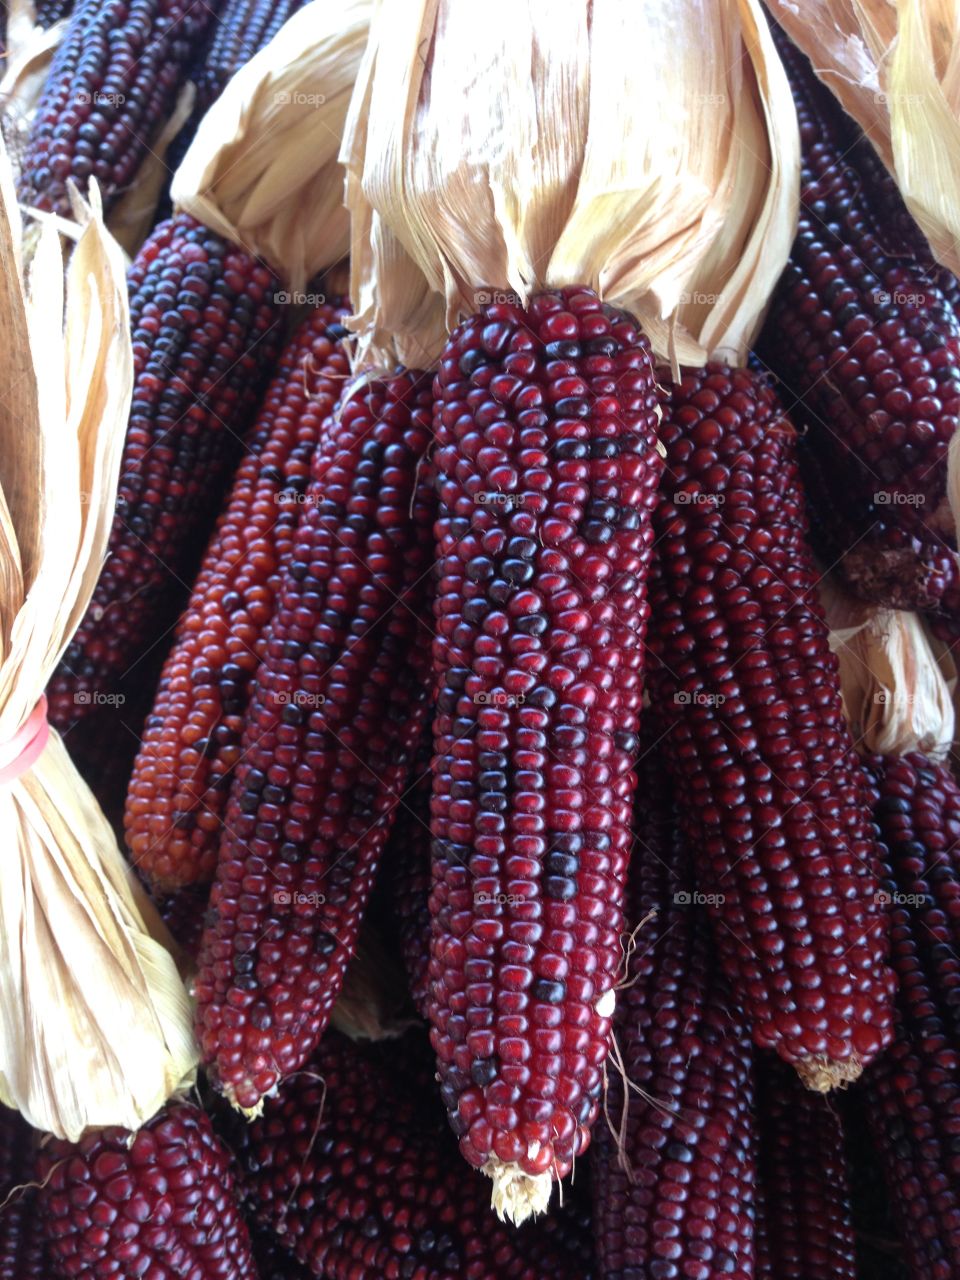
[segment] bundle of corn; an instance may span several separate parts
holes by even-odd
[[[450,1280],[461,1275],[476,1280],[582,1279],[587,1271],[575,1234],[529,1224],[517,1232],[500,1224],[486,1205],[485,1181],[477,1174],[463,1169],[442,1118],[442,1108],[430,1106],[431,1099],[404,1087],[403,1080],[380,1064],[376,1051],[359,1048],[335,1032],[329,1032],[306,1071],[282,1084],[278,1096],[267,1101],[263,1115],[234,1136],[246,1202],[253,1215],[318,1278],[411,1276],[421,1280]]]
[[[134,180],[155,136],[173,110],[188,59],[215,14],[215,6],[183,0],[78,0],[64,37],[57,49],[22,159],[19,195],[23,203],[70,217],[69,179],[83,186],[91,176],[98,180],[108,209]]]
[[[893,976],[885,962],[887,943],[874,868],[876,848],[852,737],[844,719],[838,668],[817,594],[817,575],[809,548],[793,431],[768,385],[750,372],[714,365],[685,375],[664,397],[662,436],[667,451],[666,472],[655,519],[658,547],[651,584],[650,701],[668,731],[665,746],[702,889],[717,897],[709,910],[721,963],[753,1026],[754,1041],[794,1064],[808,1086],[823,1091],[855,1078],[891,1039]]]
[[[105,231],[98,205],[88,212],[65,277],[58,235],[48,223],[40,231],[28,282],[21,275],[20,219],[6,155],[0,146],[0,285],[6,333],[0,351],[6,397],[0,420],[0,743],[0,810],[8,870],[0,886],[0,1024],[0,1100],[19,1109],[38,1128],[74,1138],[90,1125],[120,1123],[136,1127],[190,1076],[195,1060],[186,993],[163,942],[169,938],[124,861],[107,824],[46,720],[42,688],[88,604],[106,544],[133,381],[132,363],[121,254]]]
[[[435,732],[430,1010],[446,1105],[466,1159],[493,1177],[496,1208],[518,1220],[545,1207],[552,1188],[586,1147],[597,1111],[614,1007],[641,675],[651,509],[661,468],[651,338],[697,359],[719,333],[752,329],[788,248],[797,143],[786,87],[757,7],[724,3],[706,16],[693,4],[563,7],[545,27],[534,4],[499,3],[480,31],[461,5],[407,0],[378,9],[344,144],[354,235],[352,294],[361,351],[440,354],[434,405],[440,506],[434,675],[439,693]],[[653,55],[641,70],[631,50],[656,48],[686,33],[709,50],[701,63]]]
[[[86,1135],[76,1145],[57,1141],[45,1146],[38,1161],[43,1221],[52,1273],[59,1280],[106,1275],[121,1280],[183,1280],[259,1280],[247,1228],[239,1212],[231,1157],[218,1139],[205,1112],[192,1104],[179,1103],[169,1105],[134,1134],[113,1128]]]
[[[124,828],[132,860],[154,885],[164,890],[212,880],[222,827],[223,808],[239,756],[243,720],[282,578],[303,508],[322,495],[308,486],[311,463],[324,423],[342,392],[350,366],[342,346],[344,307],[327,303],[313,310],[287,343],[247,441],[247,453],[237,471],[162,672],[128,789]]]
[[[851,590],[889,605],[960,612],[960,573],[953,499],[948,482],[948,456],[960,413],[960,322],[956,308],[959,285],[949,272],[940,268],[868,143],[817,80],[807,60],[777,32],[802,126],[803,170],[800,223],[790,262],[778,287],[759,344],[759,353],[783,382],[786,401],[807,429],[806,446],[817,469],[810,472],[808,488],[812,505],[825,508],[826,554],[837,560]]]
[[[605,1115],[594,1136],[592,1177],[598,1280],[651,1275],[707,1280],[720,1275],[754,1275],[753,1203],[756,1161],[752,1111],[754,1085],[749,1030],[713,960],[709,936],[691,877],[692,866],[653,736],[646,737],[637,840],[630,875],[628,922],[632,930],[615,1028],[621,1061],[609,1068]]]
[[[775,1059],[761,1056],[757,1061],[758,1208],[756,1280],[857,1280],[854,1230],[849,1199],[843,1128],[831,1102],[802,1088],[795,1075]]]

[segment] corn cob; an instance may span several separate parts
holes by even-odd
[[[72,13],[74,6],[73,0],[37,0],[35,7],[38,26],[48,28],[61,19],[67,17]]]
[[[434,508],[431,471],[423,458],[430,434],[430,388],[422,375],[404,373],[386,382],[368,381],[341,404],[338,421],[327,419],[313,464],[317,501],[304,511],[286,566],[244,725],[240,763],[232,785],[196,985],[201,1050],[218,1086],[239,1108],[256,1108],[265,1093],[306,1061],[324,1028],[350,958],[379,857],[426,718],[428,647],[420,617],[428,606]]]
[[[78,0],[67,30],[55,54],[31,127],[23,159],[19,198],[27,204],[68,217],[71,213],[67,184],[72,178],[85,193],[89,177],[97,178],[106,209],[132,184],[153,140],[171,114],[188,60],[214,15],[215,5],[182,0]]]
[[[306,0],[225,0],[215,27],[213,38],[196,75],[197,100],[195,114],[200,118],[219,96],[233,75],[273,38],[288,19],[303,6]]]
[[[892,1206],[900,1224],[905,1261],[912,1280],[954,1280],[960,1270],[960,960],[960,790],[946,767],[915,754],[877,763],[879,794],[876,813],[888,858],[888,877],[882,886],[892,924],[892,961],[899,979],[895,1043],[864,1075],[866,1104]]]
[[[414,768],[414,784],[403,800],[385,855],[389,876],[391,913],[395,922],[409,990],[417,1010],[425,1020],[429,1019],[429,994],[428,973],[430,954],[430,922],[429,899],[431,874],[430,859],[430,798],[432,783],[429,752],[423,751]],[[432,730],[428,736],[432,745]]]
[[[960,320],[955,309],[958,282],[936,263],[883,166],[800,54],[778,30],[775,34],[791,81],[801,129],[803,164],[800,221],[791,257],[774,297],[759,344],[759,353],[783,382],[789,400],[798,398],[797,415],[809,429],[808,448],[822,456],[824,468],[840,477],[847,499],[904,531],[904,536],[933,544],[933,555],[956,551],[955,526],[946,497],[947,448],[960,420]],[[902,556],[896,588],[900,599],[914,591],[918,607],[936,584]],[[954,554],[948,584],[956,596],[960,575]]]
[[[169,895],[159,897],[157,907],[172,936],[188,957],[194,958],[198,955],[209,899],[209,889],[205,886],[186,886]]]
[[[802,1088],[794,1073],[772,1056],[757,1063],[759,1156],[758,1205],[765,1227],[759,1231],[756,1280],[857,1280],[854,1228],[849,1200],[843,1128],[831,1102]]]
[[[634,957],[627,970],[616,1018],[616,1034],[626,1078],[633,1084],[625,1104],[621,1074],[609,1068],[605,1113],[620,1136],[615,1140],[603,1119],[597,1124],[591,1165],[598,1278],[608,1280],[658,1276],[662,1280],[714,1280],[722,1275],[752,1280],[754,1259],[753,1218],[755,1151],[752,1109],[754,1084],[749,1030],[712,960],[709,936],[691,892],[690,860],[651,737],[638,793],[643,797],[628,894],[628,924],[637,930]]]
[[[116,681],[164,637],[219,509],[219,499],[276,357],[280,315],[273,300],[274,278],[266,268],[185,214],[160,225],[142,248],[128,274],[135,383],[108,556],[90,606],[48,689],[50,721],[62,730],[115,691]]]
[[[439,694],[434,733],[432,940],[430,969],[431,1023],[447,1109],[466,1160],[492,1174],[497,1209],[518,1217],[545,1207],[552,1176],[560,1180],[585,1148],[597,1110],[612,1013],[634,776],[630,770],[641,697],[645,579],[651,551],[650,513],[662,464],[656,445],[656,404],[649,344],[627,315],[604,305],[586,288],[538,295],[525,310],[509,303],[489,305],[454,331],[442,355],[434,392],[441,513],[437,524],[440,562],[434,668]]]
[[[282,1248],[279,1241],[272,1231],[260,1229],[251,1230],[254,1256],[256,1261],[259,1280],[309,1280],[311,1273],[297,1261],[289,1252]]]
[[[662,436],[667,449],[666,475],[656,514],[658,550],[651,579],[650,702],[668,731],[665,748],[702,890],[721,897],[709,909],[721,964],[752,1023],[754,1040],[796,1066],[808,1086],[823,1090],[855,1077],[891,1038],[893,975],[885,964],[886,938],[874,871],[876,846],[859,763],[843,716],[837,667],[819,601],[796,463],[795,436],[768,386],[751,373],[714,364],[686,375],[665,397]]]
[[[484,1179],[463,1167],[445,1126],[440,1101],[407,1089],[375,1053],[329,1031],[306,1072],[284,1082],[277,1097],[267,1101],[264,1114],[237,1134],[235,1142],[248,1204],[252,1212],[316,1276],[329,1280],[348,1276],[353,1280],[458,1280],[564,1280],[583,1280],[584,1272],[576,1269],[581,1252],[575,1247],[571,1258],[552,1242],[570,1239],[530,1223],[518,1231],[500,1225],[488,1207]]]
[[[164,667],[130,783],[124,820],[126,840],[133,861],[152,883],[167,889],[213,878],[226,796],[239,754],[243,719],[280,581],[307,493],[311,460],[324,420],[333,409],[350,368],[342,345],[344,307],[326,304],[312,313],[286,346],[247,443],[248,452],[237,471],[229,499],[218,523]]]
[[[4,1205],[0,1212],[0,1280],[48,1280],[50,1272],[46,1252],[44,1226],[40,1218],[37,1191],[33,1183],[36,1134],[18,1113],[6,1107],[0,1107],[0,1201]]]
[[[171,1103],[132,1137],[123,1129],[108,1129],[88,1134],[76,1145],[54,1140],[40,1156],[41,1197],[53,1272],[57,1277],[102,1276],[157,1280],[257,1280],[247,1228],[240,1214],[230,1156],[216,1136],[205,1113],[192,1104]]]

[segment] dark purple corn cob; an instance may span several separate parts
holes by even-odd
[[[134,180],[151,144],[172,112],[188,60],[215,15],[216,5],[193,0],[78,0],[63,40],[57,48],[31,128],[21,168],[22,177],[18,195],[22,202],[66,216],[71,215],[66,182],[72,178],[85,195],[89,176],[97,179],[107,210]]]
[[[240,750],[243,720],[282,577],[308,493],[311,463],[325,419],[333,411],[350,370],[342,344],[344,307],[323,304],[306,319],[285,345],[247,441],[247,453],[238,467],[162,671],[129,786],[124,819],[126,842],[135,865],[153,884],[166,889],[213,879],[225,803]]]
[[[213,37],[195,79],[197,90],[196,116],[201,117],[224,90],[230,79],[263,48],[270,42],[287,20],[305,4],[308,0],[222,0],[219,19],[214,25]]]
[[[753,1193],[756,1171],[753,1113],[753,1051],[746,1021],[732,1002],[727,985],[714,962],[708,929],[695,894],[690,861],[662,771],[653,761],[660,749],[648,738],[647,762],[641,772],[638,837],[631,864],[627,926],[638,931],[617,1008],[616,1036],[630,1088],[625,1103],[622,1073],[608,1064],[605,1114],[619,1135],[615,1139],[605,1118],[595,1128],[591,1167],[598,1280],[718,1280],[722,1277],[754,1280]]]
[[[209,886],[186,886],[169,895],[159,897],[157,903],[160,914],[175,940],[188,957],[194,958],[198,955],[209,899]]]
[[[667,449],[666,471],[656,514],[657,550],[650,586],[650,702],[668,731],[663,743],[702,891],[721,896],[709,907],[719,959],[752,1024],[754,1040],[796,1066],[808,1087],[825,1090],[855,1076],[891,1040],[893,976],[886,964],[885,919],[877,901],[876,844],[862,776],[842,709],[838,672],[819,600],[796,461],[795,435],[769,387],[752,373],[714,364],[686,375],[665,397],[661,435]]]
[[[875,811],[888,857],[888,877],[881,887],[892,926],[892,962],[899,980],[895,1040],[890,1049],[864,1075],[865,1102],[892,1206],[899,1222],[905,1261],[912,1280],[954,1280],[960,1273],[960,789],[947,768],[916,754],[877,762],[879,798]]]
[[[35,6],[38,25],[44,28],[48,28],[61,19],[68,16],[72,13],[74,6],[73,0],[38,0]]]
[[[198,1026],[203,1057],[216,1084],[236,1106],[249,1109],[307,1060],[329,1019],[427,715],[429,647],[426,629],[432,561],[433,476],[425,455],[430,438],[430,387],[424,375],[403,372],[388,381],[365,381],[324,426],[312,469],[316,499],[304,510],[288,560],[247,711],[238,768],[231,789],[197,980]]]
[[[430,982],[432,1035],[450,1118],[466,1159],[495,1177],[494,1196],[508,1211],[512,1193],[543,1208],[552,1178],[562,1179],[585,1147],[597,1111],[613,1010],[634,775],[631,769],[642,691],[642,640],[648,611],[644,588],[652,547],[651,511],[662,466],[657,447],[656,397],[649,343],[630,316],[602,304],[589,289],[571,288],[536,296],[527,307],[495,303],[461,325],[447,341],[434,387],[440,515],[437,527],[440,567],[433,663],[438,688],[432,809],[433,874]]]
[[[54,1277],[107,1277],[132,1280],[258,1280],[247,1228],[240,1214],[230,1155],[218,1140],[204,1111],[188,1103],[171,1103],[132,1137],[125,1129],[108,1129],[85,1136],[78,1145],[52,1141],[40,1157],[41,1199]]]
[[[220,508],[221,498],[277,354],[280,326],[273,273],[186,214],[181,214],[160,225],[142,247],[128,274],[134,365],[134,390],[108,555],[89,608],[47,690],[51,722],[62,730],[115,691],[118,681],[162,639],[171,626]]]
[[[801,130],[802,176],[800,220],[791,258],[772,301],[758,347],[760,356],[782,381],[786,403],[809,431],[805,446],[818,456],[828,472],[842,478],[843,510],[852,504],[862,522],[880,521],[887,546],[892,528],[902,529],[904,541],[920,540],[915,558],[901,557],[894,595],[925,608],[932,590],[942,584],[944,594],[937,607],[954,609],[960,583],[954,522],[946,497],[947,448],[960,422],[960,319],[956,310],[958,282],[937,264],[875,153],[814,74],[807,59],[777,30],[775,34],[791,82]],[[943,560],[945,551],[948,576],[940,584],[923,569],[928,555]],[[829,504],[829,495],[810,492],[813,505]]]
[[[50,1273],[45,1242],[45,1227],[41,1217],[34,1174],[36,1140],[40,1135],[29,1126],[15,1110],[0,1106],[0,1204],[0,1280],[49,1280]]]
[[[236,1135],[236,1145],[248,1208],[315,1276],[330,1280],[551,1280],[585,1280],[583,1241],[573,1227],[545,1229],[539,1222],[517,1230],[500,1224],[488,1206],[488,1183],[474,1171],[465,1169],[445,1125],[440,1098],[406,1088],[402,1079],[382,1064],[375,1049],[358,1047],[336,1032],[327,1032],[308,1070],[283,1083],[278,1096],[267,1101],[263,1115]]]
[[[259,1280],[310,1280],[312,1273],[294,1258],[290,1252],[284,1249],[275,1233],[268,1229],[259,1228],[251,1231],[253,1250]]]
[[[854,1228],[850,1206],[843,1130],[833,1102],[804,1089],[793,1071],[773,1057],[764,1057],[757,1061],[758,1207],[763,1226],[758,1233],[756,1280],[857,1280]]]
[[[428,1021],[430,1004],[428,978],[431,923],[429,905],[431,876],[430,839],[430,798],[432,786],[429,751],[423,751],[414,768],[414,779],[410,789],[403,799],[385,856],[391,907],[410,993],[417,1010]],[[428,736],[432,746],[432,731]]]

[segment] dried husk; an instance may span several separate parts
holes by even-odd
[[[75,1140],[86,1127],[114,1124],[136,1129],[179,1087],[189,1084],[196,1061],[189,1001],[166,943],[169,937],[117,847],[116,838],[52,729],[44,749],[30,769],[0,786],[0,830],[5,851],[0,876],[0,1100],[21,1110],[33,1126]],[[88,605],[106,550],[132,390],[133,373],[123,256],[104,228],[97,193],[64,275],[60,240],[52,220],[42,223],[27,279],[20,268],[21,230],[9,160],[0,144],[0,377],[5,389],[0,418],[0,763],[10,764],[10,741],[27,720]]]
[[[868,754],[898,756],[917,750],[939,761],[945,758],[953,742],[955,727],[953,690],[940,666],[919,615],[869,604],[848,597],[829,579],[821,585],[821,595],[831,632],[831,646],[839,660],[844,710],[858,749]]]
[[[25,146],[31,123],[44,86],[51,62],[68,24],[68,19],[63,19],[46,29],[36,25],[36,11],[32,0],[11,0],[7,6],[6,35],[6,64],[0,84],[0,125],[10,158],[17,173],[19,155]]]
[[[236,74],[205,116],[195,138],[172,182],[174,204],[268,263],[294,291],[300,291],[313,276],[347,254],[349,246],[349,223],[343,204],[343,174],[337,159],[349,100],[366,43],[372,0],[315,0],[292,16],[272,41]]]
[[[474,9],[451,0],[392,0],[378,7],[346,130],[342,157],[348,172],[347,198],[354,224],[352,264],[361,360],[387,364],[394,353],[383,338],[435,358],[443,339],[429,294],[442,296],[447,329],[498,291],[524,302],[537,289],[582,283],[635,313],[661,356],[695,365],[716,349],[743,355],[785,260],[795,225],[799,148],[794,107],[756,2],[675,0],[584,5],[578,0],[554,0],[547,22],[538,0],[494,0],[478,23]],[[418,272],[424,278],[411,303],[409,276]]]

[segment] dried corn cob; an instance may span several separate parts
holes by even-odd
[[[892,962],[899,979],[895,1043],[864,1075],[867,1108],[891,1202],[900,1223],[905,1259],[912,1280],[953,1280],[960,1272],[960,976],[960,790],[945,767],[916,754],[877,763],[879,794],[876,813],[888,858],[888,877],[882,886],[892,924]]]
[[[844,1137],[840,1119],[830,1101],[804,1090],[794,1073],[774,1058],[763,1058],[757,1062],[759,1155],[758,1204],[763,1221],[757,1259],[756,1280],[857,1280],[854,1230],[848,1192]]]
[[[428,973],[430,954],[430,922],[429,899],[431,875],[430,854],[430,798],[432,786],[429,751],[423,751],[414,768],[414,783],[403,801],[385,855],[389,878],[391,909],[395,921],[409,989],[417,1010],[424,1019],[429,1019],[429,996]],[[432,729],[428,736],[432,747]]]
[[[72,13],[74,6],[73,0],[37,0],[35,7],[38,26],[48,28],[61,19],[67,17]]]
[[[628,925],[638,930],[617,1013],[616,1032],[626,1078],[633,1084],[625,1104],[621,1073],[609,1067],[605,1113],[620,1135],[616,1140],[603,1119],[595,1130],[592,1163],[595,1232],[599,1280],[654,1276],[667,1280],[713,1280],[719,1276],[754,1277],[753,1188],[756,1174],[752,1107],[754,1087],[749,1029],[714,964],[706,923],[692,895],[691,865],[653,739],[648,739],[646,761],[640,776],[640,820],[628,894]]]
[[[0,1201],[4,1205],[0,1211],[0,1280],[48,1280],[50,1270],[46,1253],[44,1225],[39,1212],[37,1189],[33,1184],[36,1134],[17,1112],[0,1106]]]
[[[31,128],[21,168],[20,200],[36,207],[70,217],[67,181],[72,178],[84,191],[91,176],[98,180],[106,209],[133,182],[153,140],[171,114],[188,59],[214,16],[216,6],[185,0],[78,0],[63,40],[57,48]]]
[[[285,565],[306,500],[311,461],[324,420],[333,409],[350,368],[341,343],[343,306],[325,304],[308,317],[286,346],[247,443],[248,452],[239,467],[163,669],[129,787],[124,823],[131,859],[151,882],[164,889],[213,879],[224,805],[239,752],[244,713]]]
[[[669,732],[664,743],[702,890],[722,898],[709,909],[721,963],[753,1026],[754,1041],[795,1065],[809,1087],[824,1090],[856,1077],[892,1035],[893,976],[885,964],[886,938],[873,867],[877,849],[859,765],[843,715],[836,658],[830,651],[807,534],[792,431],[769,388],[753,374],[714,364],[689,374],[665,398],[662,437],[667,448],[666,475],[656,514],[658,549],[651,578],[650,701]]]
[[[325,425],[312,469],[318,499],[304,512],[290,553],[245,721],[240,761],[230,793],[197,984],[199,1031],[203,1055],[219,1087],[240,1108],[256,1108],[265,1094],[307,1059],[326,1024],[352,951],[379,857],[426,717],[428,644],[421,617],[428,607],[434,507],[430,469],[423,458],[430,436],[430,390],[423,375],[401,374],[386,382],[364,381]]]
[[[435,384],[440,562],[434,666],[438,688],[432,809],[433,867],[430,1013],[446,1105],[465,1158],[493,1176],[496,1208],[518,1218],[545,1207],[552,1177],[563,1178],[585,1146],[597,1110],[613,1009],[634,776],[630,770],[641,697],[645,580],[653,540],[649,521],[662,462],[656,447],[656,404],[649,344],[628,316],[602,304],[590,290],[571,288],[534,297],[527,309],[497,302],[457,328],[444,350]]]
[[[960,320],[955,309],[958,282],[936,263],[881,163],[814,74],[806,58],[778,31],[777,40],[791,80],[801,128],[803,167],[800,221],[791,259],[774,297],[759,344],[760,355],[782,380],[789,402],[798,397],[797,416],[809,429],[808,448],[822,456],[824,468],[841,477],[845,493],[869,515],[872,509],[910,537],[934,544],[931,554],[956,553],[955,525],[946,497],[947,448],[960,420]],[[911,558],[899,558],[896,593],[920,606],[936,584]],[[960,588],[960,573],[953,555],[947,584],[955,596]]]
[[[268,270],[187,215],[179,215],[160,225],[142,248],[128,274],[135,383],[108,557],[90,606],[48,689],[50,720],[61,730],[115,692],[116,682],[164,636],[219,509],[219,499],[276,357],[280,316],[273,299],[275,280]]]
[[[259,1280],[309,1280],[311,1273],[296,1260],[287,1250],[283,1249],[276,1235],[270,1230],[256,1229],[251,1231],[254,1256],[256,1261]]]
[[[40,1155],[41,1196],[53,1273],[58,1277],[101,1276],[157,1280],[257,1280],[248,1231],[238,1207],[230,1156],[217,1138],[205,1113],[193,1104],[172,1103],[133,1136],[119,1128],[90,1133],[77,1145],[55,1140]]]
[[[195,958],[198,954],[209,898],[209,889],[205,886],[187,886],[168,896],[160,897],[157,906],[163,919],[177,943],[189,957]]]
[[[196,115],[201,116],[219,96],[232,76],[272,39],[291,15],[303,7],[307,0],[224,0],[209,48],[196,75],[197,98]]]
[[[360,1280],[409,1277],[418,1280],[543,1280],[544,1276],[582,1280],[575,1249],[571,1258],[560,1246],[564,1236],[530,1223],[518,1232],[499,1224],[487,1206],[486,1184],[479,1175],[464,1169],[445,1127],[440,1099],[409,1090],[370,1052],[329,1031],[308,1070],[282,1084],[278,1097],[267,1101],[264,1115],[237,1133],[236,1146],[248,1205],[263,1225],[271,1228],[316,1277]]]

